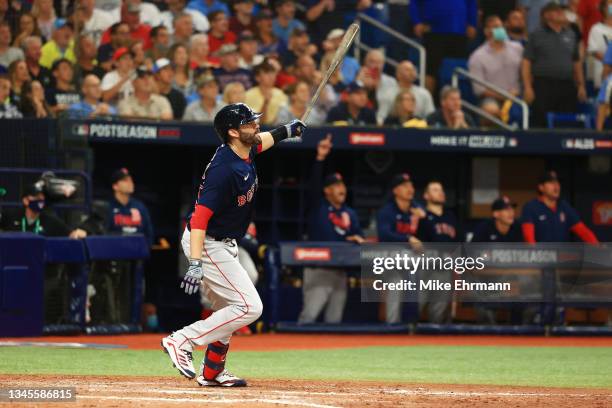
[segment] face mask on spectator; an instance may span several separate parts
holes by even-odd
[[[565,12],[565,16],[569,23],[575,23],[577,20],[577,15],[573,12],[569,10],[566,10]],[[608,13],[610,13],[610,6],[608,6]]]
[[[494,40],[497,41],[506,41],[508,38],[506,31],[503,27],[496,27],[492,29],[492,35]]]
[[[32,211],[37,213],[42,211],[44,209],[45,205],[45,201],[44,199],[40,199],[38,200],[30,200],[28,206],[28,208]]]

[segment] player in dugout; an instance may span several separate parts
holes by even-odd
[[[318,143],[316,159],[313,165],[311,175],[308,237],[310,241],[346,241],[360,244],[364,242],[363,235],[356,212],[345,204],[347,192],[343,177],[338,173],[329,174],[323,180],[323,169],[324,163],[332,148],[331,134]],[[341,322],[347,296],[347,278],[345,269],[319,267],[315,268],[306,267],[303,272],[303,307],[298,319],[298,323],[312,323],[316,321],[321,312],[325,308],[324,319],[325,323],[337,323]]]
[[[475,229],[471,242],[521,242],[523,241],[519,224],[515,219],[515,212],[516,204],[512,202],[506,195],[497,199],[491,205],[492,217],[481,222]]]
[[[599,242],[595,234],[581,221],[577,212],[564,200],[560,199],[561,187],[557,172],[548,170],[540,179],[537,187],[538,197],[525,204],[523,208],[521,225],[524,241],[529,243],[544,242],[570,242],[570,231],[584,242],[593,244]]]
[[[402,173],[396,175],[392,178],[390,186],[392,197],[378,212],[377,217],[377,232],[379,242],[404,242],[416,247],[420,246],[421,242],[415,235],[418,228],[419,222],[426,215],[425,210],[414,201],[415,189],[409,173]],[[385,299],[385,321],[392,324],[401,322],[401,291],[387,291]]]

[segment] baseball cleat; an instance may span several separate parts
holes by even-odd
[[[163,349],[169,356],[174,366],[179,372],[182,375],[189,379],[194,379],[196,376],[195,370],[193,364],[193,357],[191,352],[179,348],[176,340],[171,335],[161,339],[161,345]]]
[[[196,380],[200,386],[210,386],[233,387],[247,387],[247,381],[238,377],[237,377],[226,370],[224,370],[216,376],[214,380],[207,380],[202,376],[198,376]]]

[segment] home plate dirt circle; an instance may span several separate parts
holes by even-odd
[[[612,390],[511,387],[472,385],[426,385],[345,381],[265,380],[251,380],[249,387],[240,389],[214,388],[201,388],[195,382],[172,377],[84,376],[32,375],[0,375],[1,388],[20,387],[76,387],[77,401],[69,403],[71,407],[171,407],[183,404],[204,404],[215,407],[304,407],[321,408],[344,407],[400,407],[405,406],[428,407],[472,407],[476,406],[537,407],[602,407],[612,406]],[[31,403],[10,403],[12,407],[34,405]]]

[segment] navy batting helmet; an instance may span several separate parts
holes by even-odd
[[[238,129],[240,125],[243,125],[254,121],[263,115],[254,111],[244,103],[234,103],[236,104],[231,104],[224,107],[217,113],[214,119],[214,127],[217,134],[223,143],[227,143],[227,137],[229,129]]]

